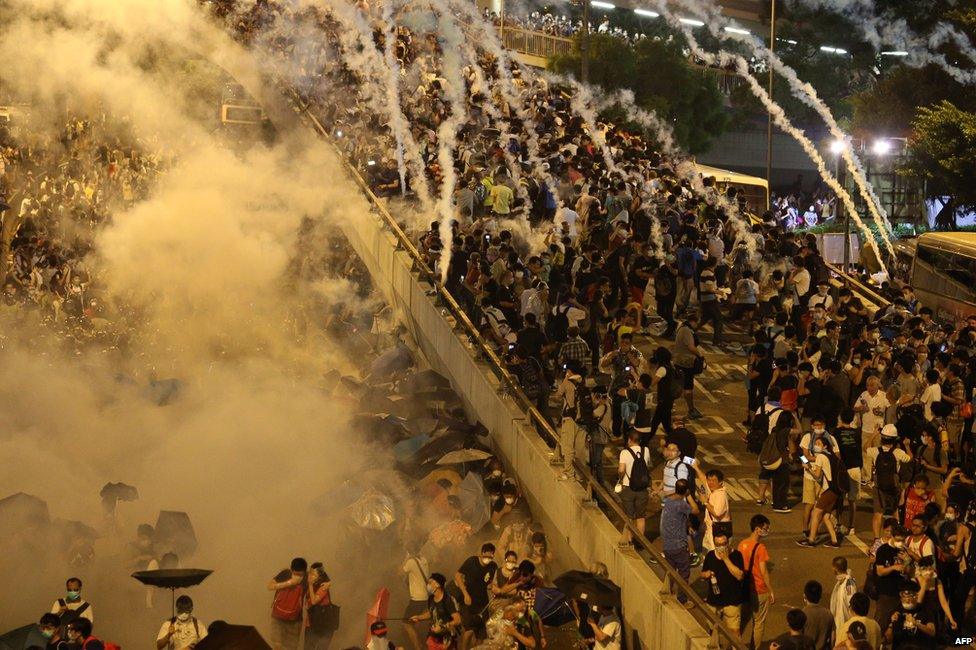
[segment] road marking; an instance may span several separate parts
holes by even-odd
[[[742,465],[742,462],[738,459],[734,453],[727,449],[724,445],[719,444],[709,445],[709,449],[699,444],[697,455],[704,464],[711,466]]]
[[[698,379],[694,379],[694,383],[706,398],[713,403],[718,403],[718,401],[702,384]]]
[[[729,499],[735,501],[755,501],[758,497],[758,492],[751,489],[748,483],[755,483],[758,491],[758,484],[758,480],[746,478],[740,479],[730,478],[726,478],[724,482],[725,488]]]
[[[850,534],[845,537],[850,542],[867,556],[870,554],[870,550],[868,546],[855,534]]]

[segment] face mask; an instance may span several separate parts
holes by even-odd
[[[177,614],[177,619],[180,621],[184,622],[189,620],[190,618],[190,613],[186,612],[182,612]]]
[[[890,544],[893,548],[900,549],[904,547],[904,542],[896,541],[892,540]]]
[[[953,513],[946,513],[945,516],[945,520],[951,522],[955,520],[957,516]]]
[[[41,633],[45,638],[49,639],[53,638],[54,634],[54,630],[42,630]]]
[[[505,564],[505,568],[510,571],[512,571],[517,567],[517,563],[513,562],[506,562]]]
[[[825,432],[825,428],[821,427],[817,428],[814,428],[813,431],[814,434],[819,436],[824,434]]]
[[[436,589],[430,585],[427,585],[427,591],[429,595],[433,595],[435,593]]]
[[[513,505],[515,502],[515,498],[505,498],[505,503],[509,505]]]
[[[906,610],[911,610],[915,609],[917,603],[914,601],[902,601],[902,608]]]
[[[80,599],[80,591],[68,591],[66,595],[66,600],[71,601],[76,601]]]
[[[760,538],[764,538],[768,536],[769,535],[769,531],[764,530],[760,530],[759,535]]]
[[[491,559],[482,557],[483,558],[479,558],[482,566],[486,566],[491,563]]]

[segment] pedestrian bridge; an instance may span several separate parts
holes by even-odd
[[[489,429],[494,450],[517,478],[533,512],[547,530],[559,533],[550,537],[557,551],[573,554],[584,568],[598,561],[607,565],[612,580],[621,586],[624,621],[632,648],[702,649],[730,645],[712,610],[704,604],[652,548],[649,553],[659,559],[655,564],[631,550],[623,551],[617,545],[621,533],[611,520],[623,521],[623,512],[604,488],[592,482],[587,468],[578,464],[577,471],[585,476],[585,485],[557,479],[558,472],[549,462],[550,445],[557,438],[554,430],[523,394],[516,381],[451,296],[432,281],[434,276],[404,232],[352,167],[346,169],[370,201],[371,211],[360,219],[343,224],[345,234],[371,274],[373,280],[434,369],[449,379],[472,417],[479,420]],[[672,584],[698,605],[689,612],[671,594]],[[329,136],[311,113],[303,110],[303,117],[325,140]],[[604,504],[601,509],[593,499],[594,493]]]

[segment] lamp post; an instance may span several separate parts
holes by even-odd
[[[844,222],[844,244],[843,267],[845,273],[847,272],[850,264],[850,215],[843,202],[838,195],[838,218],[843,214]],[[830,146],[831,151],[835,156],[835,176],[843,189],[844,184],[841,176],[842,162],[842,154],[848,146],[847,140],[839,139],[832,142]]]
[[[589,63],[590,7],[590,0],[582,0],[582,28],[580,48],[581,56],[581,82],[587,85],[589,77]]]
[[[772,186],[771,176],[772,168],[772,146],[773,124],[772,111],[767,112],[767,148],[766,171],[766,178],[768,186]],[[770,0],[770,28],[769,49],[771,56],[775,50],[776,18],[776,0]],[[768,94],[771,101],[773,100],[773,86],[774,76],[772,62],[770,60],[768,72]]]

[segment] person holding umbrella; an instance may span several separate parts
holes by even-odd
[[[594,648],[601,650],[621,650],[622,625],[613,607],[601,606],[591,612],[589,623],[594,635]]]
[[[162,625],[156,639],[156,650],[184,650],[188,648],[192,648],[207,635],[207,627],[192,615],[193,607],[193,600],[188,595],[181,595],[176,601],[176,616],[165,620]]]

